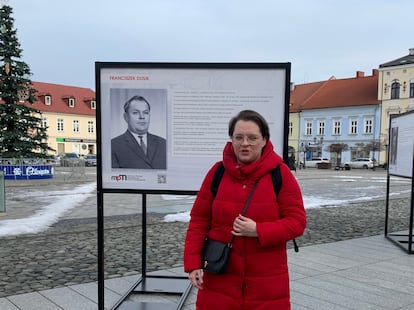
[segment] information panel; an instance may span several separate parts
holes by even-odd
[[[286,144],[285,135],[290,89],[290,63],[224,64],[166,63],[106,63],[96,62],[98,138],[98,148],[101,156],[98,165],[103,189],[147,191],[197,191],[208,169],[217,161],[221,160],[224,145],[229,141],[228,130],[228,121],[241,110],[252,109],[262,114],[269,123],[272,142],[277,153],[282,156]],[[145,136],[130,134],[129,126],[135,126],[146,132]],[[132,106],[135,110],[135,116],[131,111]]]
[[[389,150],[388,154],[389,162],[389,174],[399,176],[412,178],[414,149],[414,110],[403,114],[393,115],[390,116],[389,136]]]

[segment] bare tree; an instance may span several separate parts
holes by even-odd
[[[333,163],[337,166],[340,166],[341,164],[342,153],[343,151],[347,151],[349,148],[348,144],[342,143],[333,143],[328,146],[327,149],[329,152],[335,154],[335,163]]]
[[[379,140],[372,140],[371,142],[367,143],[364,147],[368,154],[369,153],[370,155],[371,151],[373,155],[371,156],[376,160],[377,160],[376,156],[376,152],[379,152],[385,149],[385,147],[381,144]]]

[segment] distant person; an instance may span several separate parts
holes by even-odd
[[[123,116],[128,125],[128,128],[125,133],[111,140],[111,150],[112,168],[152,169],[166,169],[166,139],[149,133],[148,130],[150,123],[150,104],[144,97],[137,95],[129,99],[124,105],[124,112]]]
[[[288,162],[287,162],[290,169],[290,170],[294,170],[296,173],[296,161],[294,156],[289,156],[288,158]]]

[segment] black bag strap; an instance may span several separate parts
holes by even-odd
[[[249,205],[252,198],[254,192],[256,188],[259,181],[259,180],[260,179],[256,180],[250,192],[244,207],[242,213],[240,214],[244,216],[247,211]],[[234,235],[233,235],[229,243],[229,246],[230,248],[236,236]]]
[[[244,216],[246,213],[251,200],[254,192],[257,186],[259,180],[260,179],[256,180],[249,194],[248,198],[246,202],[243,210],[241,214],[242,215]]]
[[[213,199],[214,199],[216,195],[222,178],[224,174],[225,169],[222,161],[219,165],[218,165],[214,174],[211,186],[211,191],[213,195]],[[276,200],[278,200],[278,195],[282,186],[282,179],[280,170],[280,166],[277,166],[277,167],[271,170],[272,184],[273,182],[274,191],[276,195]],[[295,239],[293,239],[294,250],[295,252],[299,252],[299,248]],[[247,212],[247,209],[245,205],[246,210]]]

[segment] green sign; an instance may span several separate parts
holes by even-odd
[[[56,138],[56,142],[71,142],[80,143],[84,142],[85,143],[96,143],[96,140],[90,139],[86,139],[70,138]]]

